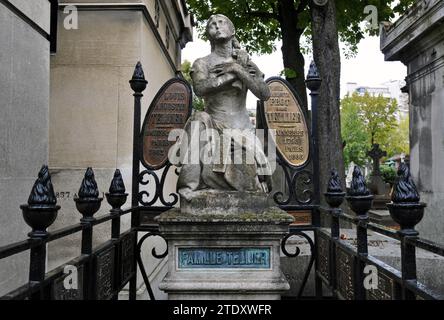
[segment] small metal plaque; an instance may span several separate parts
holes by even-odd
[[[128,282],[134,271],[135,261],[134,253],[135,239],[135,233],[131,232],[122,237],[121,244],[121,249],[120,253],[121,257],[120,259],[121,263],[121,275],[120,279],[121,281],[121,285],[125,284]]]
[[[144,121],[142,129],[142,148],[143,155],[141,160],[145,167],[149,169],[159,169],[165,164],[168,158],[168,152],[171,146],[174,145],[175,141],[168,141],[169,132],[174,129],[183,129],[191,113],[191,90],[187,82],[179,78],[175,78],[168,81],[159,91],[153,100],[149,108]]]
[[[217,248],[211,247],[203,248],[199,247],[193,248],[188,248],[180,247],[178,250],[178,268],[181,269],[271,269],[271,247],[247,247]]]
[[[330,274],[329,270],[330,266],[329,264],[330,260],[329,256],[330,252],[330,243],[328,239],[329,238],[323,237],[322,232],[318,238],[318,248],[317,252],[318,264],[318,269],[321,274],[328,282],[329,285],[330,283]]]
[[[113,280],[114,274],[113,270],[114,268],[114,246],[111,246],[106,249],[98,254],[97,253],[96,260],[96,291],[96,300],[108,300],[112,298],[113,294]]]
[[[342,297],[346,300],[353,300],[355,295],[353,281],[354,283],[354,268],[355,262],[354,257],[341,248],[337,248],[336,255],[336,273],[338,290]]]
[[[300,211],[288,211],[286,212],[294,217],[294,222],[289,225],[293,226],[302,226],[311,225],[312,223],[312,215],[311,211],[302,211],[298,210]]]
[[[299,167],[303,165],[309,160],[309,150],[310,146],[309,139],[309,132],[304,113],[298,100],[284,80],[279,78],[270,78],[267,82],[271,92],[270,99],[264,102],[264,111],[266,124],[268,129],[276,130],[275,144],[282,158],[290,165]]]

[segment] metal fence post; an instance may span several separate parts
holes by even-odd
[[[349,203],[351,208],[356,214],[357,236],[357,251],[358,255],[356,263],[355,276],[355,299],[361,300],[365,300],[366,296],[364,285],[364,272],[365,264],[362,258],[368,255],[367,225],[369,220],[368,213],[372,205],[373,198],[366,186],[365,179],[363,176],[360,168],[356,166],[353,172],[353,176],[349,192],[346,198]]]
[[[331,176],[329,180],[327,188],[327,192],[324,194],[326,201],[330,207],[329,211],[331,218],[331,234],[332,240],[339,240],[340,226],[339,218],[342,212],[340,205],[344,202],[345,193],[342,189],[338,173],[334,168],[331,172]],[[335,241],[330,241],[330,256],[329,254],[330,262],[330,270],[329,270],[331,282],[334,291],[337,290],[336,267],[336,246],[334,242]]]
[[[92,248],[93,226],[95,219],[93,216],[100,208],[103,198],[99,198],[99,192],[92,168],[89,167],[86,172],[78,193],[78,197],[74,198],[77,210],[82,214],[82,218],[80,220],[84,227],[82,233],[81,254],[89,255],[89,261],[85,267],[85,276],[84,296],[86,300],[94,299],[94,280],[93,269]]]
[[[312,61],[306,79],[306,87],[310,90],[311,102],[311,137],[313,152],[313,173],[314,203],[319,205],[320,201],[319,174],[319,150],[317,134],[318,134],[318,119],[317,114],[319,90],[322,81],[314,61]],[[320,227],[320,215],[319,208],[314,207],[312,211],[312,224],[317,227]],[[316,296],[319,300],[322,296],[322,282],[316,274],[315,277],[315,288]],[[316,230],[314,233],[315,243],[318,244],[318,235]],[[315,259],[315,270],[318,270],[318,259]]]
[[[113,216],[112,220],[111,231],[111,240],[118,241],[120,237],[120,226],[121,222],[120,213],[122,212],[121,208],[127,199],[128,193],[125,193],[125,186],[119,169],[116,169],[109,190],[105,195],[108,202],[112,208],[110,212],[111,216]],[[121,255],[122,246],[121,241],[115,248],[116,257],[114,265],[114,280],[115,290],[119,286],[122,280],[120,274],[120,268],[124,261],[122,261],[122,253]],[[117,301],[118,297],[118,294],[115,294],[112,299]]]
[[[118,239],[120,236],[120,225],[121,221],[120,216],[121,208],[127,200],[128,193],[125,193],[126,190],[121,173],[119,169],[116,169],[109,189],[109,192],[105,194],[107,201],[112,207],[111,212],[114,216],[112,220],[111,233],[111,239]]]
[[[131,206],[134,208],[138,207],[139,201],[138,197],[139,191],[139,176],[140,166],[141,138],[140,128],[141,124],[141,99],[143,96],[142,92],[145,90],[148,83],[145,79],[144,72],[140,60],[136,65],[132,78],[129,82],[132,90],[134,91],[134,111],[133,134],[133,152],[132,185]],[[137,271],[130,281],[129,292],[129,300],[136,300],[137,282]],[[139,226],[139,210],[135,209],[134,210],[131,215],[131,227],[135,228]],[[134,251],[137,250],[137,244],[135,244]]]
[[[19,206],[22,210],[24,221],[33,229],[28,235],[32,240],[39,241],[38,245],[30,249],[30,260],[29,279],[30,283],[41,282],[45,280],[46,266],[46,243],[45,239],[49,234],[46,230],[55,220],[60,206],[56,205],[56,199],[49,172],[48,166],[44,165],[41,169],[35,182],[29,197],[28,204]],[[43,288],[40,287],[39,292],[29,298],[37,300],[44,299],[43,292]]]
[[[389,209],[392,219],[399,224],[401,228],[399,232],[401,243],[401,269],[403,281],[412,281],[416,282],[417,277],[416,270],[416,253],[415,246],[408,241],[417,238],[419,234],[415,229],[415,225],[419,223],[422,219],[424,214],[425,203],[420,203],[420,197],[412,178],[408,166],[402,162],[397,171],[398,177],[392,195],[392,202],[387,205]],[[402,298],[408,300],[416,300],[415,294],[406,288],[403,282],[402,294]]]

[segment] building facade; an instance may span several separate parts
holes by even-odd
[[[25,0],[15,0],[5,1],[1,0],[0,6],[0,109],[2,113],[0,117],[0,201],[2,205],[2,212],[0,216],[0,247],[12,242],[25,239],[29,228],[23,221],[19,206],[26,202],[41,165],[48,162],[49,134],[49,105],[50,95],[49,91],[51,32],[51,2],[47,0],[37,0],[32,2]],[[20,284],[26,283],[28,275],[27,262],[30,258],[25,253],[0,262],[0,269],[3,275],[0,279],[0,296]]]
[[[1,66],[2,70],[0,95],[6,116],[1,117],[1,129],[7,138],[1,141],[0,197],[9,205],[5,208],[6,215],[1,215],[1,245],[25,239],[28,230],[20,213],[19,205],[25,203],[42,164],[49,164],[58,204],[62,207],[49,231],[78,223],[81,216],[77,214],[73,197],[78,191],[87,167],[93,167],[100,192],[107,193],[115,168],[121,169],[127,191],[131,192],[131,171],[133,147],[133,92],[128,84],[138,60],[142,63],[148,85],[143,97],[142,118],[148,109],[151,101],[158,90],[167,80],[180,74],[182,49],[192,38],[192,19],[183,0],[84,0],[80,1],[64,0],[55,1],[1,0],[0,5]],[[80,234],[50,244],[48,250],[48,271],[80,254]],[[144,257],[150,279],[155,283],[164,262]],[[5,292],[27,281],[27,269],[15,279],[24,279],[0,285]],[[27,255],[8,260],[8,270],[19,272]],[[95,242],[100,243],[109,238],[110,224],[94,233]],[[151,252],[150,246],[163,245],[152,240],[143,252]],[[98,215],[110,211],[108,205],[104,202]],[[122,231],[131,227],[127,219],[123,222]],[[4,225],[9,229],[3,232]],[[141,280],[139,285],[143,293]]]
[[[410,136],[410,159],[411,171],[421,195],[421,200],[428,204],[424,218],[417,228],[422,236],[444,244],[444,236],[442,231],[444,227],[444,216],[443,212],[444,200],[444,181],[442,173],[442,167],[444,163],[444,44],[444,1],[438,0],[417,1],[418,2],[390,28],[381,30],[381,49],[387,61],[401,61],[407,66],[408,72],[406,80],[406,89],[409,94]]]

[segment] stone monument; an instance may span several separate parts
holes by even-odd
[[[170,153],[179,156],[181,169],[177,185],[181,207],[167,211],[157,218],[161,233],[168,242],[168,272],[159,288],[169,294],[169,299],[280,299],[281,294],[290,288],[280,269],[280,242],[293,218],[284,211],[268,205],[267,196],[271,189],[271,174],[270,165],[250,123],[246,107],[246,96],[249,89],[261,100],[268,100],[270,93],[263,74],[250,59],[246,51],[242,50],[236,38],[233,24],[227,17],[218,14],[210,17],[206,29],[211,45],[211,54],[194,62],[191,75],[195,93],[205,100],[205,111],[194,113],[187,122],[183,134]],[[208,142],[211,148],[204,148],[202,141]]]
[[[399,226],[394,222],[390,216],[387,205],[390,201],[390,187],[383,179],[380,169],[380,159],[388,154],[384,151],[383,151],[378,144],[373,144],[371,149],[366,153],[372,160],[373,169],[369,179],[369,183],[368,186],[374,197],[371,210],[369,212],[369,216],[370,220],[379,224],[392,228],[398,229]]]
[[[389,195],[390,189],[387,183],[383,179],[380,169],[380,159],[387,155],[386,151],[381,150],[378,144],[373,144],[372,149],[367,152],[367,156],[371,158],[373,162],[373,169],[369,180],[369,188],[372,193],[375,197],[372,208],[375,209],[387,209],[386,203],[390,202],[390,197]]]

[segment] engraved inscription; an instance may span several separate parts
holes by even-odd
[[[274,79],[268,82],[271,93],[270,99],[264,103],[264,109],[267,128],[276,130],[276,146],[282,156],[286,162],[294,166],[302,166],[308,161],[309,153],[309,134],[307,124],[302,110],[297,100],[291,91],[282,80]]]
[[[336,252],[337,279],[338,290],[344,299],[349,300],[354,300],[354,292],[353,281],[354,277],[353,270],[353,264],[354,262],[353,257],[343,250],[338,248]]]
[[[287,211],[288,213],[294,217],[294,222],[289,225],[311,225],[312,223],[312,219],[311,217],[312,215],[310,211]]]
[[[174,79],[167,84],[162,88],[154,99],[145,118],[142,130],[143,136],[143,158],[144,164],[148,166],[152,169],[157,169],[163,166],[167,160],[170,147],[176,142],[174,141],[168,141],[168,137],[171,130],[184,128],[189,115],[191,106],[190,99],[191,93],[189,88],[182,80]]]
[[[113,290],[113,279],[114,257],[114,246],[112,246],[97,255],[96,259],[96,274],[97,280],[96,284],[97,292],[97,300],[108,300],[112,298]]]
[[[178,248],[178,268],[181,269],[240,269],[244,268],[249,269],[270,269],[271,264],[270,253],[270,247],[256,247],[246,248],[242,247],[236,248],[218,248],[209,247],[205,248]]]

